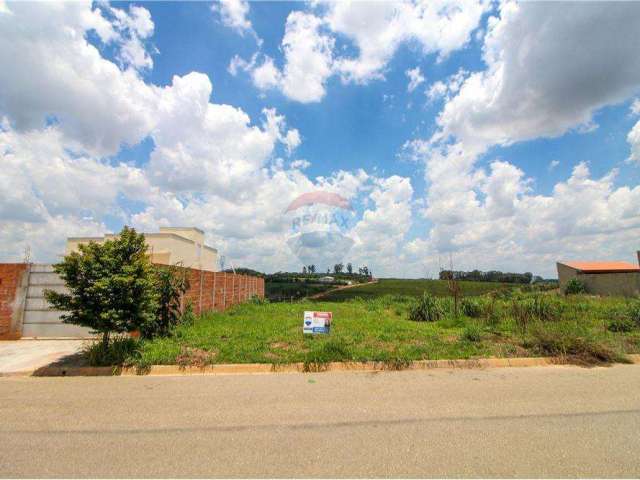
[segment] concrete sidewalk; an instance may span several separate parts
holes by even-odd
[[[68,339],[70,340],[43,339],[41,340],[28,340],[6,341],[0,342],[0,375],[4,375],[33,370],[50,364],[66,356],[78,353],[88,340]]]

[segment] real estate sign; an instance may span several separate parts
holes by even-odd
[[[303,334],[326,334],[330,333],[330,329],[332,318],[332,312],[328,312],[304,311],[303,330]]]

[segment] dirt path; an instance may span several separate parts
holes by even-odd
[[[316,294],[306,298],[312,300],[319,299],[331,293],[341,290],[372,284],[378,283],[377,279],[369,282],[341,286],[318,294]]]

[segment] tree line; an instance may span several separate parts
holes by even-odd
[[[523,284],[530,284],[533,280],[542,281],[541,277],[534,277],[531,272],[520,273],[516,273],[496,271],[480,271],[478,270],[468,271],[442,270],[439,275],[440,280],[453,280],[468,281],[493,282]]]

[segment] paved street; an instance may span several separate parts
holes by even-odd
[[[0,476],[112,477],[117,476],[203,477],[212,476],[330,476],[416,476],[625,477],[640,476],[640,366],[617,366],[609,368],[546,367],[406,372],[164,377],[47,378],[0,378]]]

